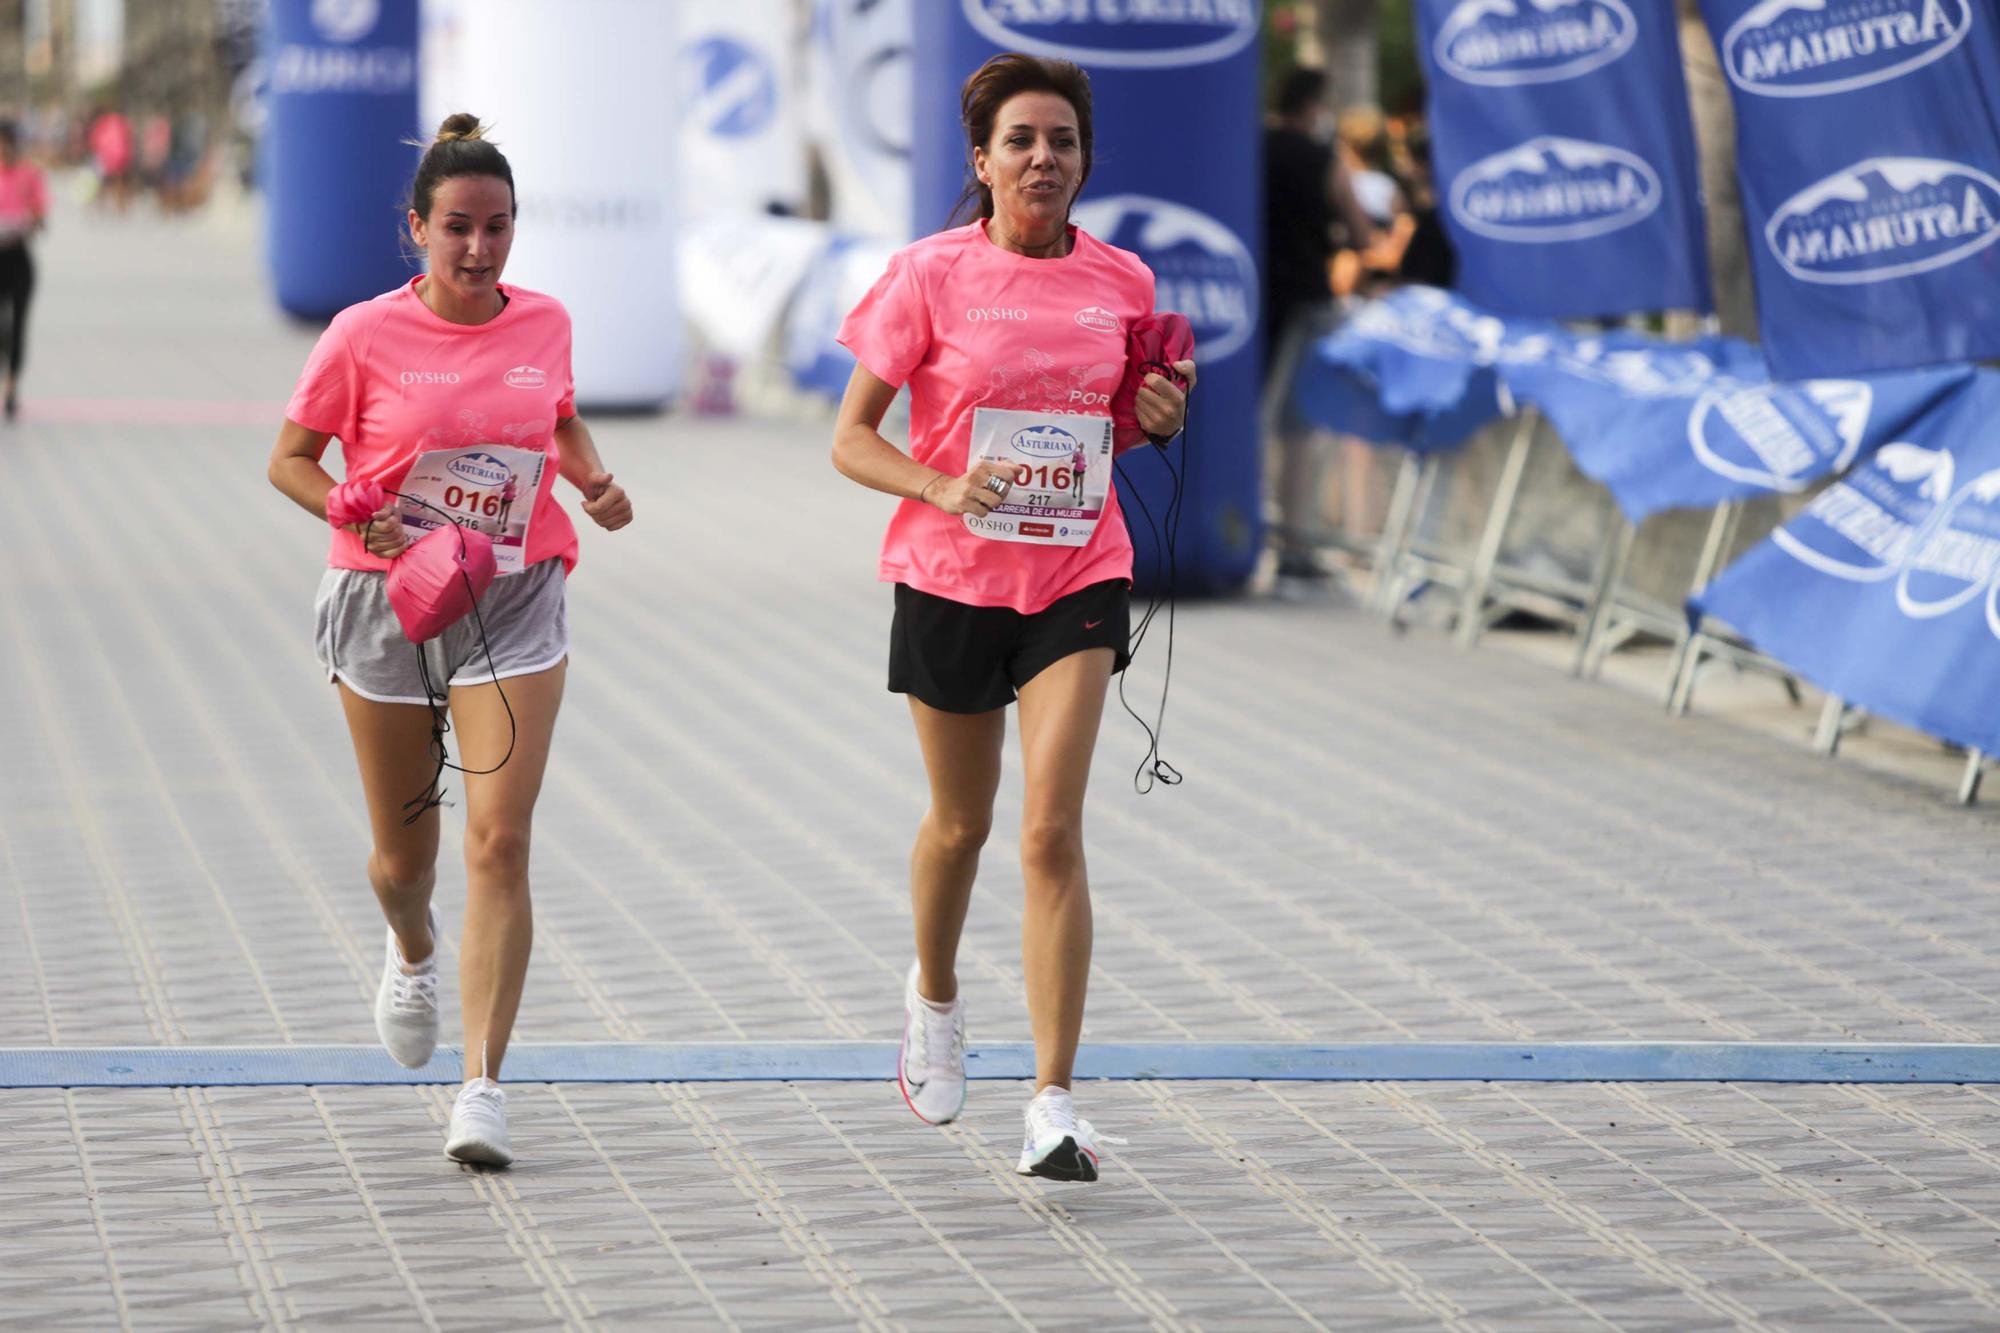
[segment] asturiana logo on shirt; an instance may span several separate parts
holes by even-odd
[[[1541,136],[1467,166],[1455,179],[1450,190],[1450,210],[1462,225],[1478,234],[1501,241],[1537,243],[1582,239],[1606,234],[1638,223],[1656,211],[1662,200],[1661,178],[1652,166],[1637,155],[1617,147],[1555,136]]]
[[[1074,61],[1093,68],[1172,68],[1220,61],[1249,45],[1257,37],[1261,7],[1257,0],[961,0],[966,21],[978,34],[1004,49]]]
[[[1919,158],[1877,158],[1859,162],[1800,191],[1774,211],[1764,229],[1769,250],[1791,276],[1806,282],[1841,285],[1880,282],[1948,266],[2000,240],[2000,181],[1985,172],[1958,162]]]
[[[991,307],[973,307],[966,310],[966,319],[971,322],[998,321],[1025,321],[1028,317],[1028,311],[1023,308]]]
[[[1624,0],[1463,0],[1450,11],[1434,42],[1434,54],[1440,69],[1464,82],[1487,86],[1510,86],[1551,82],[1577,77],[1613,62],[1632,48],[1637,37],[1638,22]]]
[[[1766,0],[1751,7],[1725,31],[1721,44],[1722,61],[1732,82],[1747,92],[1774,97],[1807,97],[1847,92],[1892,80],[1942,58],[1962,43],[1974,24],[1974,0]]]
[[[548,377],[546,372],[533,366],[523,365],[508,370],[503,377],[503,382],[510,387],[525,389],[538,389],[546,386]]]
[[[424,385],[449,385],[458,384],[461,378],[458,372],[452,371],[406,370],[400,373],[400,381],[403,386]]]
[[[1075,323],[1085,328],[1100,332],[1115,333],[1120,328],[1117,316],[1112,312],[1100,306],[1092,306],[1079,310],[1074,317]]]

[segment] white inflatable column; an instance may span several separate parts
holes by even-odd
[[[520,209],[519,228],[506,278],[563,300],[575,320],[574,365],[579,403],[587,408],[643,409],[664,406],[678,389],[682,370],[682,322],[676,288],[676,253],[680,200],[675,167],[678,113],[672,66],[678,5],[657,0],[483,0],[458,9],[453,64],[466,109],[482,118],[514,167]]]

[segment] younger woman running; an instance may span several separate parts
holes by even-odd
[[[469,615],[423,646],[428,678],[388,603],[384,572],[413,538],[403,521],[426,522],[435,511],[392,499],[367,522],[336,531],[316,604],[318,658],[340,695],[361,772],[374,840],[367,873],[389,925],[375,1012],[377,1033],[394,1058],[412,1068],[430,1060],[438,1035],[437,917],[431,903],[439,841],[439,814],[411,796],[428,790],[435,774],[428,679],[447,698],[465,772],[467,894],[459,978],[465,1033],[463,1086],[454,1107],[444,1151],[460,1161],[503,1166],[512,1160],[499,1073],[521,998],[533,936],[528,874],[531,822],[563,689],[568,643],[564,583],[577,558],[577,536],[552,491],[558,472],[584,495],[583,511],[608,531],[626,526],[633,512],[574,409],[569,315],[555,298],[500,282],[514,235],[515,197],[511,168],[470,114],[446,118],[416,173],[406,223],[429,262],[425,276],[338,314],[319,341],[294,392],[268,468],[273,485],[322,521],[335,480],[320,463],[330,438],[339,437],[346,477],[421,498],[494,535],[501,573]]]

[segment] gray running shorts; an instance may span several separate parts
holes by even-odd
[[[473,685],[548,670],[564,660],[568,651],[564,564],[552,557],[513,575],[496,578],[477,603],[478,618],[469,613],[422,647],[435,688]],[[338,679],[361,696],[379,702],[422,704],[426,701],[417,648],[406,639],[388,600],[384,573],[332,568],[324,574],[316,598],[315,652],[330,681]],[[481,645],[481,619],[489,642]]]

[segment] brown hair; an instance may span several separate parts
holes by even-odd
[[[956,226],[975,216],[989,220],[995,211],[991,189],[979,181],[973,163],[975,150],[988,149],[1001,108],[1013,97],[1026,93],[1050,93],[1065,99],[1075,112],[1083,165],[1078,190],[1089,177],[1094,153],[1091,95],[1088,74],[1072,62],[1004,52],[989,59],[967,79],[961,91],[961,122],[966,134],[966,184],[947,225]],[[976,202],[976,215],[968,210]]]
[[[425,220],[429,220],[435,188],[446,180],[463,177],[486,176],[500,179],[508,185],[511,199],[515,189],[512,171],[507,159],[494,144],[484,138],[485,128],[473,114],[462,112],[448,116],[440,125],[434,140],[425,151],[413,181],[409,207]]]

